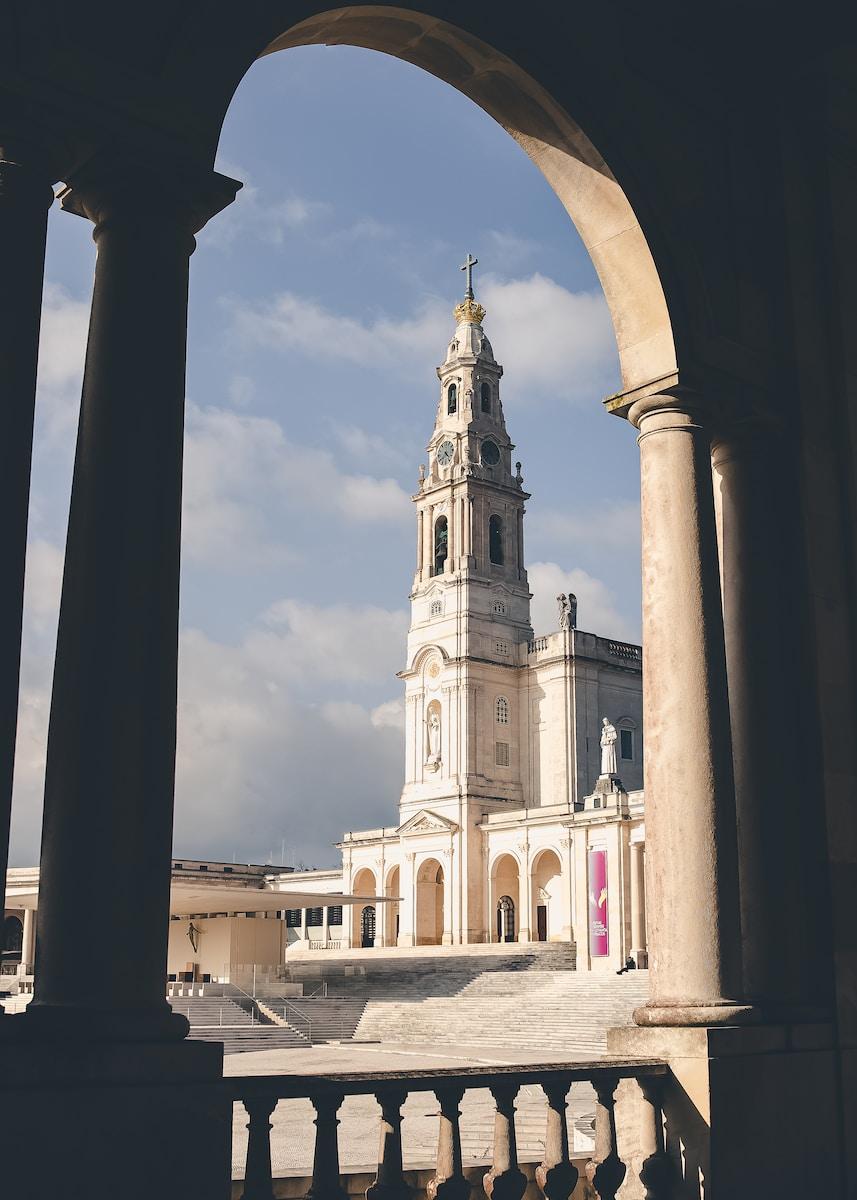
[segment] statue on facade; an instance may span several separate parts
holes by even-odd
[[[616,729],[606,716],[602,720],[602,727],[600,743],[601,749],[601,777],[608,777],[617,775],[617,756],[616,747],[618,736]]]
[[[419,474],[418,485],[421,490],[425,484],[426,474],[426,470],[425,465],[421,463],[419,467]]]
[[[187,935],[192,947],[194,953],[198,953],[199,941],[201,930],[190,920],[187,931]]]
[[[436,769],[440,762],[441,748],[441,726],[439,713],[435,707],[431,707],[427,715],[427,732],[428,752],[427,765]]]
[[[575,594],[569,592],[568,596],[560,594],[557,598],[559,625],[560,630],[567,630],[576,628],[577,620],[577,598]]]

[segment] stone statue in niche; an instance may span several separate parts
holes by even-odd
[[[602,727],[600,743],[601,749],[601,777],[615,776],[617,772],[617,756],[616,747],[618,736],[616,729],[606,716],[602,720]]]
[[[441,731],[440,712],[434,703],[429,708],[426,718],[428,756],[426,762],[426,766],[433,770],[438,770],[441,758]]]

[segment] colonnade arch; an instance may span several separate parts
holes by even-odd
[[[366,942],[365,932],[370,920],[364,915],[364,909],[371,906],[356,903],[351,906],[351,945],[357,947],[364,946]],[[378,894],[376,876],[370,868],[359,868],[353,877],[351,886],[353,895],[371,897]],[[373,944],[377,944],[377,940],[380,935],[380,928],[378,924],[378,914],[374,913],[371,920],[372,936]]]
[[[537,853],[531,865],[530,877],[531,897],[531,940],[546,941],[558,939],[563,927],[569,928],[567,887],[563,889],[562,866],[558,853],[552,849],[546,848]]]
[[[393,902],[385,904],[383,916],[385,933],[384,934],[384,946],[396,946],[399,932],[400,904],[399,899],[394,899]],[[397,898],[401,896],[401,873],[399,865],[394,865],[387,873],[384,895],[389,898]]]
[[[521,928],[520,864],[512,853],[500,853],[492,864],[490,871],[490,940],[496,942],[517,941]]]
[[[417,945],[441,945],[444,939],[445,925],[446,892],[447,882],[443,865],[435,858],[428,858],[419,864],[416,877],[415,897],[416,901],[415,924],[415,941]]]

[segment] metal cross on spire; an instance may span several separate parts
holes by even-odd
[[[478,259],[473,257],[468,251],[465,263],[461,265],[460,269],[466,272],[467,285],[466,286],[465,297],[469,299],[473,299],[474,295],[472,283],[472,269],[478,263]]]

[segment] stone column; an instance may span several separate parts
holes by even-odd
[[[752,1012],[742,1001],[736,829],[722,616],[711,474],[710,435],[699,398],[678,387],[673,394],[650,396],[633,404],[627,416],[639,431],[641,464],[643,603],[643,641],[646,648],[643,701],[647,746],[645,774],[651,1000],[634,1015],[639,1024],[708,1024],[750,1019]]]
[[[632,842],[630,843],[631,859],[630,897],[631,907],[631,952],[639,969],[647,967],[645,896],[645,845],[642,841]]]
[[[522,942],[531,942],[532,914],[533,909],[532,900],[533,882],[530,869],[529,846],[528,841],[519,845],[521,860],[519,871],[519,889],[517,918],[518,922],[518,928],[517,941]]]
[[[137,1040],[182,1038],[188,1029],[185,1018],[171,1013],[165,998],[175,754],[180,522],[188,271],[196,230],[233,199],[239,184],[216,174],[189,180],[167,170],[153,177],[122,164],[90,164],[64,193],[63,208],[93,220],[98,251],[68,531],[48,745],[42,843],[36,992],[24,1018],[32,1036]],[[80,946],[97,949],[97,970],[80,972]]]
[[[807,820],[805,783],[800,758],[806,737],[792,649],[803,615],[797,607],[792,580],[799,567],[793,560],[794,529],[799,517],[791,511],[796,500],[784,490],[789,449],[783,434],[774,428],[750,422],[718,433],[712,452],[721,575],[737,819],[745,991],[774,1019],[796,1019],[803,1010],[813,1019],[824,1019],[826,979],[821,931],[829,919],[818,887],[825,874],[824,834],[818,821]]]
[[[32,909],[25,909],[24,914],[22,952],[22,963],[25,968],[25,973],[32,974],[34,965],[35,951],[36,911]]]
[[[325,945],[330,941],[329,906],[323,906],[322,937],[323,944]]]
[[[453,903],[455,882],[453,876],[453,852],[451,848],[441,851],[441,859],[443,867],[443,927],[441,941],[443,945],[453,945]]]
[[[305,907],[301,909],[301,914],[300,937],[303,942],[308,942],[308,936],[307,913],[308,911]]]
[[[3,430],[0,442],[0,559],[4,565],[0,578],[0,878],[6,878],[18,704],[24,577],[37,364],[43,283],[47,212],[53,198],[49,166],[37,163],[0,139],[0,390]]]

